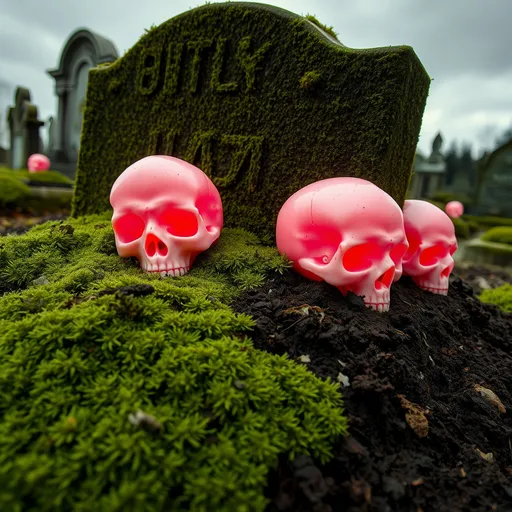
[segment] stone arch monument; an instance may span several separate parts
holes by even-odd
[[[52,124],[49,145],[52,150],[50,157],[52,161],[52,167],[72,177],[75,173],[79,150],[83,111],[85,100],[89,69],[101,64],[115,61],[118,57],[118,53],[113,43],[109,40],[85,28],[81,28],[72,33],[65,44],[61,54],[60,61],[57,69],[47,71],[55,80],[55,91],[58,98],[58,113]]]

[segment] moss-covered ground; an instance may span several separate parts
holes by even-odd
[[[491,303],[496,305],[506,312],[512,313],[512,284],[507,284],[497,288],[486,290],[484,290],[480,296],[481,302]]]
[[[492,228],[483,234],[481,238],[485,241],[512,245],[512,226],[501,226]]]
[[[218,244],[200,258],[187,276],[166,279],[143,273],[132,260],[118,258],[108,214],[38,225],[25,235],[0,237],[0,510],[12,512],[99,511],[259,511],[267,506],[264,493],[269,469],[276,466],[278,455],[310,454],[324,461],[329,459],[333,441],[347,430],[338,384],[318,379],[299,362],[255,350],[249,338],[253,320],[242,314],[236,314],[228,307],[240,291],[260,284],[267,275],[287,269],[276,250],[261,246],[255,237],[241,230],[224,230]]]
[[[52,185],[57,184],[73,185],[74,181],[58,171],[53,170],[49,170],[45,172],[31,173],[25,169],[14,170],[0,166],[0,179],[8,177],[16,179],[23,182],[28,182]]]
[[[72,196],[70,192],[70,188],[74,182],[70,179],[57,171],[48,171],[40,173],[31,173],[27,170],[14,170],[0,166],[0,208],[4,209],[13,210],[30,211],[39,214],[46,211],[54,211],[70,208]],[[51,195],[45,194],[39,194],[37,188],[30,187],[30,185],[51,187],[56,186],[60,188],[64,185],[69,186],[56,191],[53,191]]]

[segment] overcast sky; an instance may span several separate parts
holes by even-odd
[[[445,150],[452,140],[471,142],[475,150],[492,145],[496,137],[512,124],[512,0],[277,0],[268,2],[300,14],[314,14],[322,22],[333,27],[342,43],[353,48],[366,48],[407,44],[413,47],[433,81],[424,116],[418,149],[429,154],[432,139],[439,130],[443,133]],[[3,121],[7,105],[13,103],[15,85],[23,85],[31,90],[33,102],[38,105],[41,119],[45,120],[57,111],[53,80],[45,72],[57,67],[61,51],[69,35],[80,27],[88,28],[112,40],[121,55],[135,43],[146,29],[200,4],[191,4],[189,0],[145,0],[141,1],[117,0],[0,0],[0,106]]]

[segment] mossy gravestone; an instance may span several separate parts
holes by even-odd
[[[246,228],[273,241],[277,213],[286,199],[298,189],[316,180],[338,176],[356,176],[370,180],[392,195],[399,204],[404,202],[430,80],[412,48],[406,46],[365,50],[348,49],[313,22],[284,10],[262,4],[228,3],[207,5],[188,11],[151,30],[124,56],[112,64],[90,69],[73,212],[74,216],[100,212],[109,208],[109,195],[112,184],[127,166],[145,156],[155,154],[172,155],[193,162],[212,178],[222,195],[226,225]]]

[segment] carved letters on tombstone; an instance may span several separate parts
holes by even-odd
[[[299,188],[319,179],[337,176],[357,176],[371,180],[388,192],[400,203],[404,201],[430,79],[410,46],[363,50],[349,50],[321,28],[306,19],[281,9],[260,4],[230,3],[208,5],[191,10],[151,30],[124,56],[111,65],[90,70],[73,214],[79,215],[107,210],[110,187],[121,172],[134,161],[151,154],[166,154],[185,159],[197,165],[212,178],[222,195],[227,226],[240,226],[272,239],[277,212],[286,199]]]

